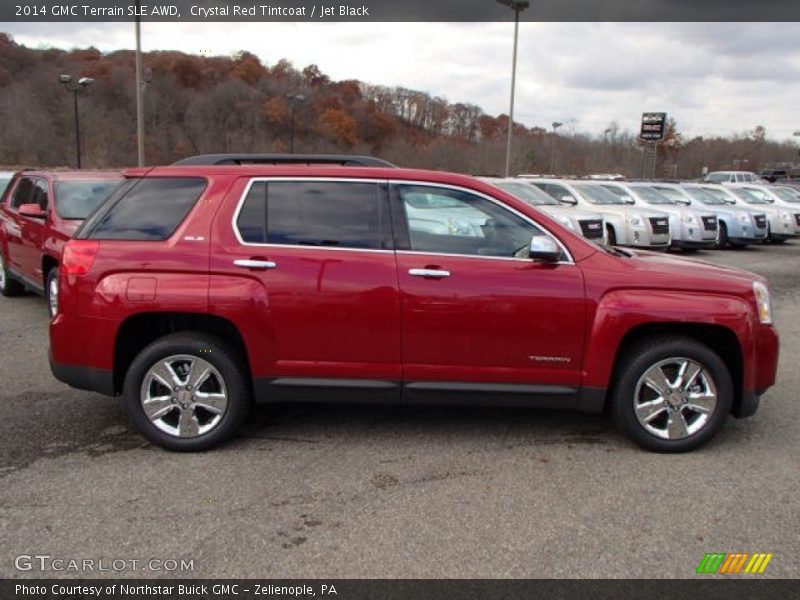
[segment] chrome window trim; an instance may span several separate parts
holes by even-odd
[[[567,259],[552,264],[575,265],[574,259],[570,251],[550,229],[510,206],[486,194],[473,189],[453,184],[415,180],[350,177],[346,178],[334,177],[316,177],[275,176],[271,177],[251,177],[238,201],[231,220],[231,227],[239,245],[247,247],[301,248],[305,250],[317,250],[395,254],[451,256],[495,260],[531,262],[530,258],[484,256],[480,255],[421,252],[412,250],[345,248],[330,246],[307,246],[295,244],[280,244],[247,242],[243,240],[237,226],[237,221],[246,198],[255,183],[275,181],[298,181],[389,184],[403,185],[401,184],[435,187],[460,191],[481,197],[512,213],[542,231],[555,240]]]

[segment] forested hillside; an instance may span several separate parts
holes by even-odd
[[[218,152],[288,152],[290,145],[294,105],[294,152],[375,154],[401,165],[489,174],[503,171],[508,116],[488,116],[477,106],[403,88],[390,88],[354,80],[332,81],[315,65],[298,68],[283,59],[269,66],[247,51],[226,57],[207,57],[174,52],[152,52],[143,56],[147,79],[145,98],[147,164],[165,164],[191,154]],[[132,50],[104,54],[93,48],[71,50],[26,48],[0,32],[0,165],[59,166],[75,164],[75,150],[72,96],[59,83],[60,74],[93,78],[96,82],[79,98],[84,167],[124,167],[136,163],[134,56]],[[581,134],[579,120],[560,129],[556,140],[546,129],[515,124],[514,173],[547,173],[554,164],[556,172],[577,174],[614,171],[636,175],[641,167],[641,151],[634,135],[610,123],[605,133]],[[789,144],[769,143],[762,128],[728,139],[683,139],[673,122],[670,139],[662,148],[658,171],[667,175],[697,176],[701,167],[758,169],[765,163],[793,159],[797,151]]]

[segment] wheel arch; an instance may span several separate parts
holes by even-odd
[[[247,380],[252,382],[249,356],[244,339],[236,325],[227,319],[215,315],[202,313],[162,312],[136,314],[123,321],[117,332],[114,345],[113,384],[115,393],[120,393],[123,387],[125,376],[132,362],[138,353],[152,342],[168,334],[180,332],[195,332],[209,334],[222,340],[231,346],[237,353],[245,370]]]

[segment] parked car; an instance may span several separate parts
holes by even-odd
[[[690,207],[687,202],[677,202],[654,188],[651,182],[616,182],[604,184],[605,188],[617,195],[623,200],[635,205],[645,205],[663,211],[669,215],[671,236],[670,247],[691,250],[714,247],[717,243],[718,227],[716,215],[708,210],[699,210]]]
[[[81,171],[55,171],[27,170],[17,174],[8,186],[0,206],[0,293],[5,296],[14,296],[23,292],[27,287],[46,296],[51,316],[57,311],[58,295],[58,266],[63,246],[87,215],[102,202],[121,181],[120,173]]]
[[[332,401],[445,402],[558,407],[598,412],[608,408],[618,426],[642,447],[666,453],[695,449],[714,437],[729,414],[743,418],[756,412],[761,395],[775,383],[779,341],[773,324],[766,280],[748,272],[657,254],[594,245],[526,202],[486,182],[457,174],[370,166],[219,164],[220,157],[197,157],[178,165],[126,171],[126,180],[65,246],[61,264],[59,310],[50,323],[50,367],[57,378],[77,388],[121,396],[133,421],[148,439],[172,450],[205,450],[232,436],[246,418],[251,402]],[[423,193],[485,214],[486,226],[481,235],[419,230],[408,219],[409,198]]]
[[[602,214],[606,224],[606,239],[608,244],[656,249],[666,249],[670,242],[670,232],[668,216],[664,213],[627,205],[621,199],[602,187],[599,182],[581,181],[569,181],[554,179],[535,179],[530,182],[544,191],[559,202],[585,210],[594,210]]]
[[[731,192],[739,201],[751,206],[755,206],[765,211],[768,216],[768,240],[775,243],[782,243],[791,238],[800,235],[800,207],[796,207],[787,203],[786,205],[775,202],[775,197],[763,185],[741,184],[730,184],[723,187]]]
[[[759,176],[755,173],[750,171],[715,171],[708,173],[703,180],[708,183],[715,183],[719,184],[724,183],[759,183],[761,180]]]
[[[507,178],[482,178],[487,181],[527,202],[548,214],[564,226],[592,241],[599,243],[605,243],[605,222],[601,213],[581,210],[560,203],[548,194],[526,180]]]
[[[750,208],[763,212],[767,217],[767,241],[779,244],[784,242],[795,234],[794,216],[791,211],[768,202],[761,198],[761,194],[752,194],[734,184],[723,185],[706,183],[699,186],[705,190],[727,203]]]
[[[767,233],[767,221],[765,213],[739,206],[729,204],[711,194],[698,185],[690,183],[679,184],[669,183],[654,183],[652,187],[675,201],[689,202],[692,207],[708,210],[712,210],[717,218],[719,229],[715,247],[722,249],[728,247],[743,247],[749,244],[765,241]]]

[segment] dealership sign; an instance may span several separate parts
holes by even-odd
[[[667,114],[660,112],[654,113],[643,113],[642,118],[641,131],[640,135],[641,139],[648,141],[659,141],[663,139],[665,134],[666,120]]]

